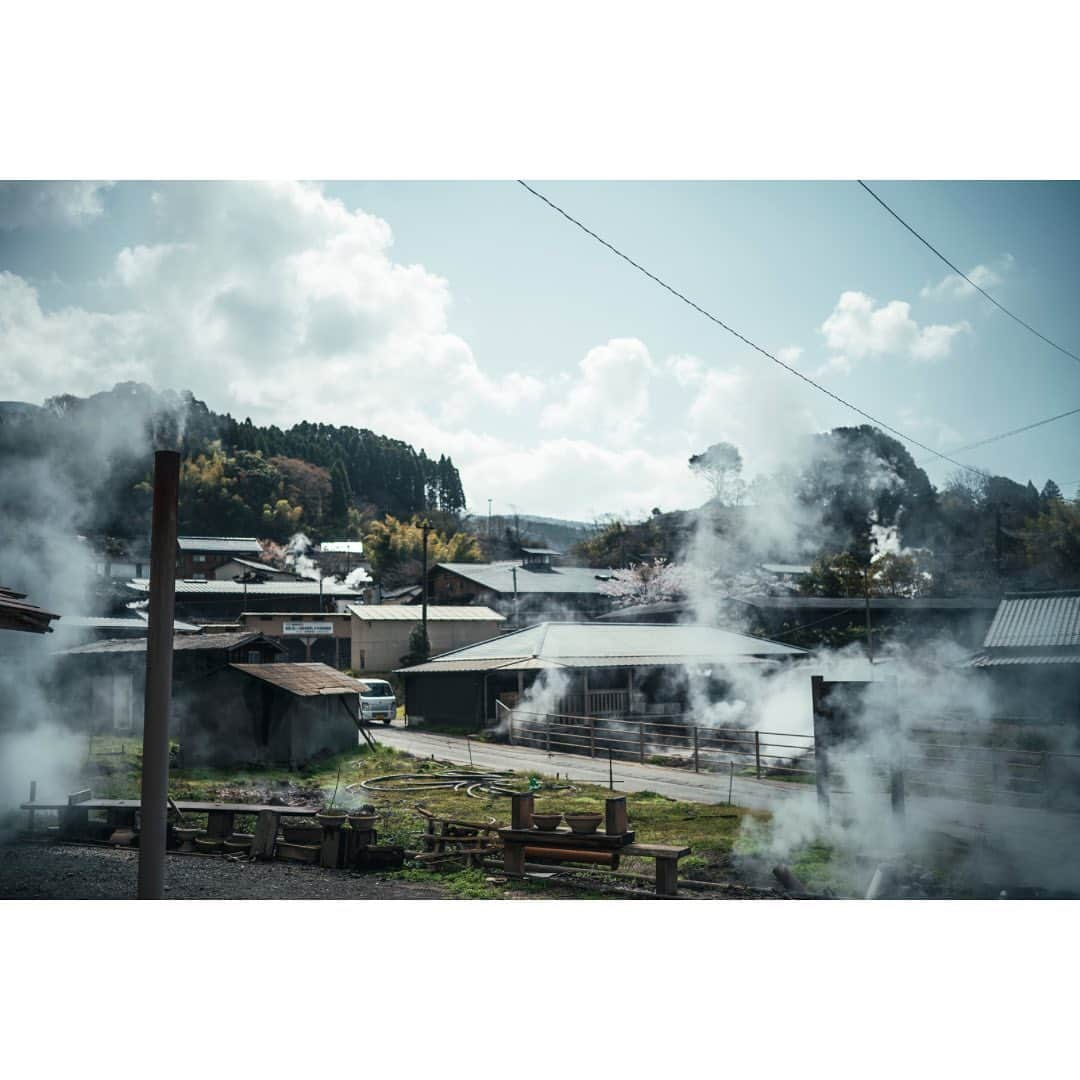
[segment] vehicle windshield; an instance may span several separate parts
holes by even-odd
[[[370,681],[366,683],[367,688],[361,692],[362,696],[366,698],[385,698],[394,696],[393,691],[389,683],[382,681]]]

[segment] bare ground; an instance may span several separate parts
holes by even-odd
[[[168,854],[166,865],[166,899],[444,899],[448,894],[433,884],[386,880],[376,872],[359,874],[298,864],[238,862],[216,856]],[[133,899],[136,894],[138,851],[104,847],[32,842],[0,845],[0,899]]]

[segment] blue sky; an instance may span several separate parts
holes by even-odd
[[[3,186],[0,194],[0,398],[38,401],[58,392],[88,393],[126,377],[193,391],[213,408],[284,424],[307,418],[366,426],[455,457],[472,506],[577,517],[689,505],[704,495],[685,467],[686,456],[721,438],[741,446],[750,475],[789,460],[804,433],[861,420],[768,362],[650,282],[513,183],[337,182],[323,185],[155,184]],[[537,182],[536,186],[573,215],[754,340],[884,421],[943,451],[1080,405],[1080,365],[1041,342],[950,277],[949,270],[854,183],[638,182]],[[1080,185],[1060,183],[881,183],[871,185],[894,209],[1009,308],[1069,349],[1079,353]],[[1080,481],[1079,416],[962,456],[965,462],[1040,485],[1052,476],[1070,493]],[[926,467],[939,484],[954,470],[940,461]]]

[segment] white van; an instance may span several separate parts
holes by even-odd
[[[389,724],[396,716],[397,703],[392,686],[386,680],[372,679],[362,679],[367,688],[361,692],[360,699],[361,712],[360,716],[361,720],[366,721],[382,720],[385,724]]]

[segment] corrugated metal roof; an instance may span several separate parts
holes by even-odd
[[[983,643],[984,648],[1018,648],[1073,647],[1080,646],[1080,591],[1058,591],[1044,593],[1008,594],[1002,599]]]
[[[806,656],[806,650],[761,638],[712,627],[671,624],[550,623],[541,624],[444,654],[423,665],[423,670],[482,670],[497,667],[513,670],[527,661],[538,660],[555,666],[578,667],[609,666],[676,666],[722,662],[740,662],[754,658],[777,658]],[[443,666],[449,663],[456,665],[451,669]]]
[[[175,637],[173,644],[174,651],[227,651],[234,648],[255,643],[268,645],[278,652],[284,651],[280,645],[258,632],[243,632],[237,633],[205,634],[191,634]],[[147,637],[140,638],[108,639],[90,643],[59,651],[54,655],[84,655],[145,652],[147,648]]]
[[[542,569],[522,566],[519,561],[503,561],[490,563],[440,563],[436,566],[455,574],[493,591],[510,596],[514,594],[514,573],[516,569],[517,591],[519,595],[534,594],[586,594],[599,593],[601,582],[610,579],[611,570],[582,567],[554,567]]]
[[[322,663],[280,663],[258,664],[234,663],[229,666],[250,676],[302,697],[312,697],[336,694],[358,694],[367,688],[366,684]]]
[[[226,581],[199,581],[183,579],[175,582],[175,595],[233,595],[262,596],[269,595],[317,597],[320,593],[320,582],[311,580],[291,581],[277,581],[244,585],[240,582]],[[337,581],[323,580],[321,591],[323,596],[358,597],[362,590],[348,587]],[[129,588],[141,593],[149,593],[149,579],[137,578],[126,583]]]
[[[356,618],[369,621],[384,621],[388,620],[409,621],[420,621],[423,608],[419,605],[384,605],[348,605],[348,611]],[[485,606],[452,606],[448,605],[428,606],[428,621],[482,621],[505,622],[504,616]]]
[[[1022,652],[1003,651],[982,652],[962,663],[962,667],[981,668],[1040,665],[1080,664],[1080,651],[1076,651],[1057,653],[1040,651]]]
[[[133,630],[146,633],[149,619],[138,617],[111,617],[62,615],[55,629],[70,629]],[[176,620],[174,624],[174,633],[199,633],[202,628],[196,625]]]
[[[293,571],[277,568],[265,563],[234,556],[229,561],[258,572],[270,575],[286,575],[294,578],[297,576]],[[220,568],[214,572],[220,572]]]
[[[235,553],[240,554],[244,553],[257,554],[261,553],[262,549],[257,539],[253,537],[212,537],[186,536],[177,538],[177,543],[180,550],[194,552]]]

